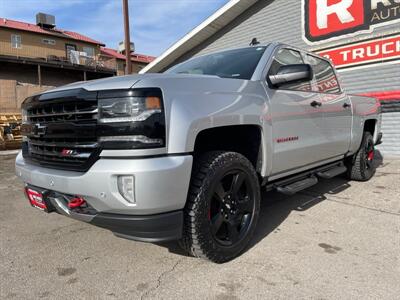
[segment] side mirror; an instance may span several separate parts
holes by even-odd
[[[289,83],[298,82],[303,82],[312,80],[313,76],[313,72],[312,67],[308,64],[294,64],[292,65],[285,65],[280,67],[276,75],[269,75],[269,80],[273,86],[279,87],[281,85]]]

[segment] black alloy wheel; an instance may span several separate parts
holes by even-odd
[[[366,163],[366,169],[370,169],[374,167],[375,149],[374,143],[372,139],[368,139],[365,146],[364,157],[365,155],[364,159]]]
[[[363,137],[360,148],[356,154],[346,160],[346,165],[348,169],[347,175],[349,179],[359,181],[367,181],[372,178],[376,171],[376,163],[375,146],[372,134],[369,132],[364,132]]]
[[[224,175],[217,183],[214,188],[214,192],[210,203],[209,218],[212,234],[215,240],[222,246],[231,246],[236,244],[242,240],[249,230],[255,206],[254,193],[251,186],[250,178],[247,174],[240,170],[234,170]]]
[[[181,247],[194,256],[204,258],[217,263],[229,261],[239,255],[248,245],[254,233],[258,219],[260,207],[260,192],[259,179],[251,162],[241,154],[234,152],[213,151],[206,153],[195,159],[188,198],[184,213],[184,225],[183,236],[180,242]]]

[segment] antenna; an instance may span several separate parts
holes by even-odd
[[[249,45],[250,46],[254,46],[260,44],[260,42],[256,39],[258,38],[253,38]]]

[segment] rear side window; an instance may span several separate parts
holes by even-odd
[[[305,64],[299,52],[294,50],[282,48],[276,54],[272,63],[269,71],[268,76],[272,75],[276,75],[280,67],[285,65],[300,64]],[[311,82],[302,82],[300,83],[291,83],[279,86],[280,89],[300,91],[311,91]]]
[[[311,55],[307,55],[307,63],[311,65],[314,73],[315,83],[312,88],[314,92],[315,91],[323,93],[341,93],[340,87],[332,66],[328,62],[324,60]]]

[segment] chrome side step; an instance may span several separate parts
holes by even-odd
[[[318,177],[325,179],[330,179],[339,175],[346,172],[347,170],[347,168],[345,166],[341,165],[339,166],[338,166],[328,170],[319,172],[317,174]]]
[[[318,183],[318,181],[317,177],[313,176],[311,176],[311,177],[300,180],[284,186],[279,186],[277,187],[277,191],[286,195],[292,195],[300,191],[310,187]]]

